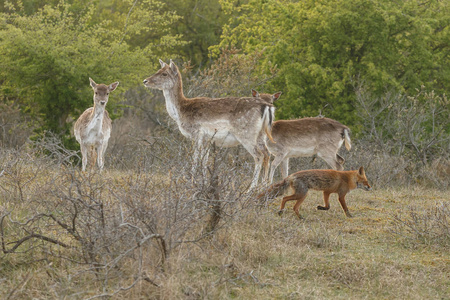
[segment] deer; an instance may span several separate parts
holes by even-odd
[[[161,68],[154,74],[142,81],[147,88],[162,90],[165,98],[166,109],[169,115],[176,123],[182,135],[195,142],[192,172],[198,167],[201,158],[207,161],[208,155],[207,145],[210,141],[220,147],[233,147],[241,144],[253,158],[255,163],[253,177],[249,189],[253,189],[257,186],[262,166],[265,170],[264,176],[267,178],[270,155],[265,145],[266,138],[272,139],[271,132],[271,127],[274,116],[274,106],[261,100],[250,97],[237,97],[215,98],[204,97],[186,98],[183,92],[182,76],[177,66],[171,59],[169,65],[160,59]]]
[[[269,182],[272,183],[276,168],[281,164],[281,174],[284,179],[289,175],[289,158],[300,157],[309,157],[315,155],[321,158],[334,170],[342,171],[345,159],[338,154],[339,150],[344,142],[347,150],[351,151],[350,129],[346,126],[335,120],[323,117],[310,117],[298,119],[274,121],[272,125],[272,133],[273,141],[269,140],[265,143],[269,151],[274,157],[270,169],[269,178]],[[281,92],[274,94],[260,94],[256,91],[252,89],[252,96],[257,101],[261,99],[271,104],[280,97]]]
[[[268,103],[272,104],[277,100],[278,100],[282,93],[283,92],[278,92],[274,94],[261,93],[261,94],[257,91],[253,89],[251,90],[252,94],[252,97],[260,99],[267,102]]]
[[[111,132],[112,126],[112,122],[108,112],[105,108],[109,97],[109,93],[115,90],[120,82],[114,82],[109,85],[101,84],[96,84],[92,78],[89,78],[90,84],[94,91],[93,99],[94,101],[94,106],[87,109],[83,112],[77,120],[74,126],[74,135],[80,146],[82,157],[82,171],[86,171],[87,160],[90,155],[93,166],[97,160],[98,169],[102,170],[104,165],[104,158]]]

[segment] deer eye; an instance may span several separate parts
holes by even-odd
[[[109,93],[106,94],[109,95]]]
[[[99,93],[95,92],[95,96],[96,95]]]
[[[163,76],[167,76],[168,74],[164,72],[165,73],[162,73]]]

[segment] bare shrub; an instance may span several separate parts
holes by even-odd
[[[393,232],[414,243],[419,242],[428,245],[447,247],[450,246],[450,205],[446,202],[437,202],[432,209],[426,209],[411,207],[409,207],[407,211],[393,215],[392,218],[392,232]]]
[[[277,73],[277,66],[275,65],[270,68],[270,74],[266,76],[262,76],[257,73],[257,68],[260,61],[264,54],[264,50],[245,55],[241,55],[239,49],[233,48],[229,49],[223,49],[218,59],[214,61],[212,65],[203,71],[193,72],[193,67],[188,63],[184,65],[182,73],[184,73],[186,78],[184,81],[185,86],[184,90],[187,97],[208,97],[217,98],[229,96],[243,97],[245,96],[249,97],[251,89],[263,86],[268,80],[273,78]]]
[[[448,117],[450,113],[450,103],[445,95],[436,95],[433,91],[429,92],[423,87],[414,95],[410,96],[395,92],[387,92],[383,97],[374,97],[365,88],[362,82],[356,89],[357,107],[362,123],[362,131],[359,137],[359,144],[366,149],[365,153],[372,152],[371,156],[376,155],[378,164],[382,162],[384,173],[392,175],[385,177],[385,184],[408,184],[415,183],[432,184],[437,187],[445,189],[449,187],[450,183],[448,179],[448,165],[450,161],[450,121]],[[437,168],[436,172],[429,172],[433,164]]]
[[[35,126],[30,117],[27,116],[21,113],[19,107],[13,101],[9,101],[5,99],[0,99],[0,148],[13,148],[17,149],[24,145],[27,140],[32,133]]]
[[[75,286],[87,280],[91,283],[84,288],[83,297],[97,297],[117,295],[131,289],[140,282],[146,282],[154,288],[153,292],[158,294],[166,272],[172,268],[172,255],[181,248],[187,253],[200,242],[231,222],[235,217],[251,205],[252,195],[244,193],[250,178],[236,166],[226,164],[228,152],[220,149],[212,150],[211,159],[213,163],[205,174],[191,174],[189,150],[173,147],[179,144],[170,138],[147,145],[147,153],[142,152],[143,163],[130,172],[113,170],[100,172],[95,169],[87,173],[81,173],[79,167],[70,163],[73,152],[67,150],[52,137],[20,152],[2,152],[2,163],[16,156],[15,161],[5,166],[0,182],[1,196],[8,195],[8,201],[2,203],[0,214],[0,236],[3,255],[11,256],[24,254],[28,264],[38,264],[43,260],[71,266],[67,275]],[[59,294],[70,293],[62,288],[57,288]],[[159,156],[161,161],[152,159]]]

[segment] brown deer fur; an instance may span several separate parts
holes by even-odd
[[[266,135],[271,140],[271,126],[275,107],[259,99],[256,100],[250,97],[206,98],[207,97],[187,98],[183,95],[182,78],[177,66],[171,61],[169,65],[160,60],[161,69],[143,81],[146,87],[162,90],[166,101],[166,108],[170,117],[175,120],[182,134],[196,142],[194,157],[194,168],[198,166],[200,157],[207,159],[206,143],[214,141],[218,147],[231,147],[240,144],[253,156],[255,163],[253,179],[251,185],[252,189],[257,185],[262,163],[267,171],[268,169],[269,154],[265,144]]]
[[[119,82],[115,82],[109,85],[101,84],[97,84],[90,78],[89,78],[91,86],[94,91],[94,106],[86,109],[76,122],[74,126],[74,133],[76,140],[80,143],[80,147],[82,156],[82,170],[85,171],[88,157],[89,155],[95,165],[95,151],[97,154],[97,162],[99,169],[102,169],[104,164],[104,157],[110,136],[112,126],[112,122],[105,108],[108,101],[109,93],[118,87]]]
[[[272,129],[272,136],[275,143],[267,140],[267,146],[271,154],[275,156],[270,168],[269,181],[271,183],[276,169],[281,163],[281,174],[283,179],[288,176],[289,164],[289,158],[294,157],[307,157],[316,155],[323,159],[333,170],[343,170],[343,165],[346,160],[337,153],[344,142],[347,150],[351,150],[350,129],[336,120],[320,117],[314,117],[291,120],[280,120],[273,122]],[[260,94],[252,90],[253,95],[258,102],[259,97],[265,101],[273,102],[279,98],[280,92],[272,95],[268,94]]]

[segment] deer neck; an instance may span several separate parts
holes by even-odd
[[[105,108],[106,107],[94,104],[94,109],[92,114],[92,118],[88,125],[89,131],[94,130],[100,132],[102,131],[103,120],[104,116]]]
[[[179,79],[177,83],[171,89],[163,90],[163,93],[165,98],[166,104],[166,108],[171,118],[175,120],[179,125],[181,121],[180,119],[181,115],[180,109],[181,105],[182,102],[187,100],[184,95],[183,90],[181,78],[181,76],[179,73]]]

